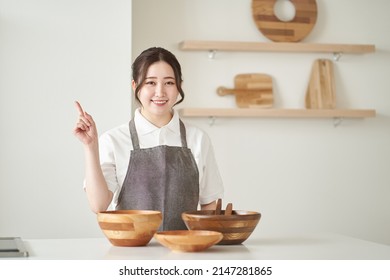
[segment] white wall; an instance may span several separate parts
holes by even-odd
[[[390,2],[385,0],[375,1],[375,5],[365,0],[346,1],[328,0],[318,0],[318,21],[312,33],[306,38],[305,42],[375,44],[377,48],[376,53],[363,55],[345,55],[335,65],[335,73],[338,108],[373,108],[377,110],[377,117],[372,119],[347,119],[338,127],[334,127],[332,119],[238,119],[218,118],[213,126],[209,126],[208,119],[186,119],[207,131],[212,138],[226,189],[225,204],[232,201],[236,209],[257,210],[264,214],[261,223],[255,233],[259,236],[266,233],[320,231],[335,232],[383,243],[390,244],[390,118],[390,80],[387,76],[390,72],[390,39],[388,35]],[[177,55],[183,66],[186,99],[182,107],[235,107],[234,97],[220,97],[215,93],[218,86],[233,86],[234,74],[255,72],[268,73],[274,77],[275,107],[298,108],[303,107],[304,97],[313,61],[318,58],[333,58],[328,54],[255,53],[218,52],[214,60],[209,60],[207,52],[183,52],[178,49],[178,43],[183,40],[199,40],[268,41],[257,29],[251,17],[251,0],[196,0],[133,0],[133,57],[147,47],[157,45],[169,48]]]
[[[103,131],[127,120],[130,113],[131,37],[131,0],[0,0],[0,185],[0,236],[20,236],[24,238],[47,238],[101,236],[101,232],[97,225],[95,215],[89,210],[82,186],[82,182],[84,174],[83,153],[81,145],[71,133],[78,116],[73,104],[73,100],[80,100],[86,110],[95,117],[99,130]]]

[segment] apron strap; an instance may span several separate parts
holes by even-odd
[[[140,148],[138,135],[136,129],[134,120],[133,119],[129,122],[129,126],[130,134],[134,150],[139,150]],[[179,119],[180,129],[181,139],[181,143],[183,148],[187,148],[186,131],[184,123]]]
[[[135,150],[139,150],[140,148],[138,134],[137,134],[134,120],[132,119],[129,123],[129,127],[131,139],[132,141],[134,151]]]
[[[181,140],[182,146],[183,148],[187,148],[186,131],[184,123],[179,119],[180,124],[180,128]]]

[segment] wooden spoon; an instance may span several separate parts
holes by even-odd
[[[216,207],[215,211],[215,215],[219,215],[221,214],[222,200],[223,199],[219,199],[218,198]]]
[[[232,210],[233,208],[232,203],[228,203],[226,207],[225,214],[226,215],[232,215]]]

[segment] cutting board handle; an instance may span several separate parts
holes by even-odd
[[[231,89],[224,87],[220,86],[222,87],[218,87],[217,89],[217,93],[219,96],[223,96],[231,94],[235,94],[235,89]]]

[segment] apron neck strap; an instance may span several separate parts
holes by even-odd
[[[137,133],[134,120],[132,119],[129,123],[129,127],[131,139],[132,140],[133,148],[137,150],[140,149],[138,134]],[[179,119],[180,128],[180,132],[181,140],[182,147],[187,148],[186,131],[184,123]]]
[[[179,119],[180,127],[181,140],[182,146],[183,148],[187,148],[186,131],[184,123]]]
[[[134,120],[132,119],[129,123],[129,127],[131,139],[132,141],[133,149],[138,150],[140,149],[138,134],[137,133]]]

